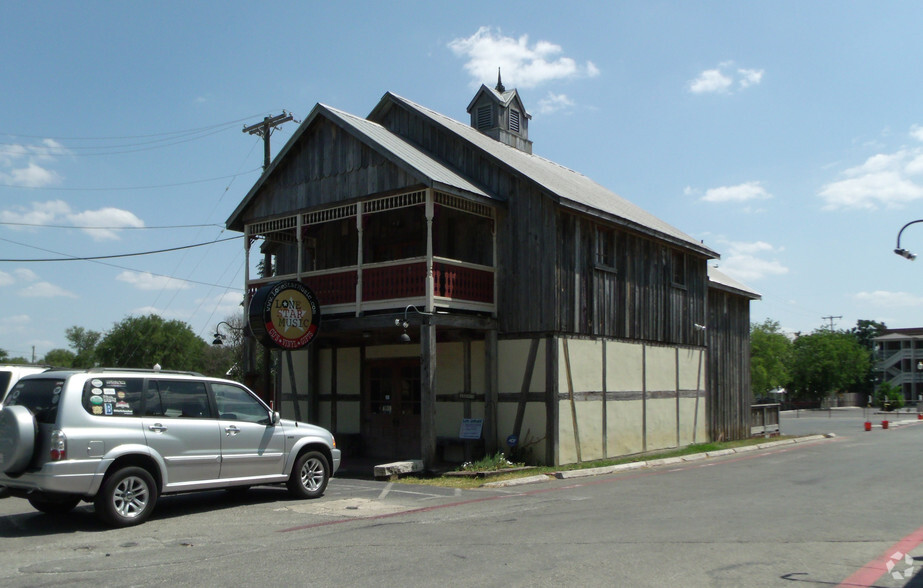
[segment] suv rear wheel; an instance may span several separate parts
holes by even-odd
[[[327,459],[322,453],[315,451],[310,451],[300,455],[296,461],[287,485],[291,494],[298,498],[315,498],[323,495],[330,477],[330,473]]]
[[[94,501],[97,514],[104,522],[117,527],[126,527],[143,523],[150,515],[158,498],[158,492],[154,479],[148,471],[140,467],[130,466],[115,471],[107,477]]]

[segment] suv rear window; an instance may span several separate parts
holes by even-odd
[[[140,416],[141,412],[142,390],[143,379],[137,378],[101,378],[93,377],[85,383],[82,400],[85,410],[91,414],[101,416]]]
[[[18,381],[4,401],[4,406],[24,406],[32,412],[39,423],[52,424],[56,421],[57,409],[64,384],[64,380],[59,378],[53,379],[26,379]]]

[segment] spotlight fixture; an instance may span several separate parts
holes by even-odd
[[[916,255],[909,251],[903,248],[894,248],[894,253],[912,261],[916,258]]]

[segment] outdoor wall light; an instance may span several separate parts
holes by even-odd
[[[434,313],[425,312],[421,311],[413,305],[408,305],[405,309],[403,319],[395,318],[395,325],[402,328],[403,332],[400,337],[400,341],[404,343],[408,343],[412,340],[407,332],[407,328],[409,327],[408,316],[409,309],[413,309],[418,314],[425,316],[433,316]]]
[[[235,327],[224,321],[220,321],[216,326],[216,329],[213,340],[212,345],[218,346],[223,345],[224,340],[226,340],[227,336],[220,333],[218,327],[223,324],[228,328],[237,331],[241,331],[244,329]]]

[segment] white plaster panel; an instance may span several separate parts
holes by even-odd
[[[569,353],[565,354],[565,339],[559,339],[559,390],[566,392],[570,390],[568,381],[567,360],[568,356],[570,363],[570,377],[574,392],[602,391],[602,350],[603,346],[601,341],[581,340],[574,339],[566,340]]]
[[[648,346],[646,350],[647,391],[676,391],[676,349],[671,347]]]
[[[648,399],[646,405],[647,433],[647,450],[653,450],[677,447],[676,425],[677,421],[676,410],[676,398],[670,399]]]
[[[606,373],[607,391],[641,391],[643,387],[643,346],[639,344],[634,344],[618,342],[607,342],[606,347],[607,368]]]
[[[498,341],[498,383],[499,393],[517,393],[521,391],[522,381],[527,364],[531,342],[530,338],[521,340],[504,340]],[[545,391],[545,339],[541,339],[538,346],[535,364],[530,384],[530,391],[535,392]]]
[[[629,401],[608,401],[607,406],[607,441],[608,457],[614,457],[643,452],[643,402],[639,399]]]

